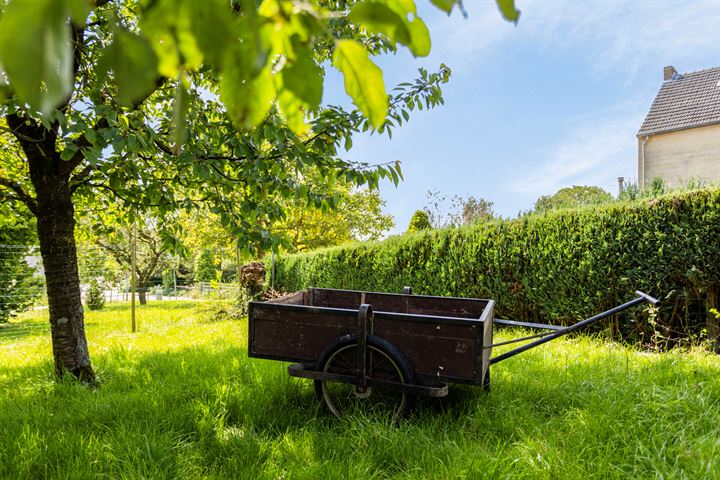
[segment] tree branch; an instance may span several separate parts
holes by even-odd
[[[14,198],[25,204],[31,212],[36,216],[38,209],[36,201],[33,197],[26,193],[20,184],[11,180],[6,178],[0,177],[0,186],[6,187],[14,192],[16,197]]]
[[[93,146],[85,134],[82,134],[73,142],[77,146],[77,150],[71,159],[65,162],[68,173],[72,172],[85,158],[82,149]],[[168,79],[163,77],[157,79],[155,88],[150,91],[144,96],[136,100],[130,108],[130,110],[137,110],[151,95],[165,84]],[[103,117],[98,119],[92,129],[95,133],[110,126],[106,117]],[[102,4],[107,3],[107,1],[100,3]]]
[[[71,177],[70,181],[71,185],[70,189],[73,194],[81,185],[85,184],[86,179],[88,178],[95,168],[94,165],[88,165],[82,170]]]

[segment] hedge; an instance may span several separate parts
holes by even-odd
[[[412,286],[416,294],[495,298],[497,316],[559,324],[570,324],[633,298],[635,290],[642,290],[661,299],[664,305],[658,310],[639,309],[615,319],[614,332],[632,340],[650,341],[663,347],[685,338],[696,339],[705,335],[706,325],[713,325],[711,308],[716,307],[720,281],[720,189],[681,193],[635,203],[617,203],[595,208],[557,211],[465,228],[438,230],[390,238],[382,242],[340,247],[278,258],[276,262],[275,288],[293,291],[312,286],[319,287],[399,292],[406,285]]]

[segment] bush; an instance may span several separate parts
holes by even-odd
[[[428,230],[432,229],[432,226],[429,217],[428,213],[422,210],[417,210],[413,215],[410,222],[406,233],[412,233],[424,230]]]
[[[215,256],[212,250],[208,249],[204,249],[197,257],[195,261],[195,271],[194,278],[195,282],[210,282],[216,280],[217,272]]]
[[[428,231],[407,237],[395,237],[380,243],[330,249],[277,259],[275,287],[292,292],[309,286],[398,292],[406,285],[411,285],[416,293],[496,299],[496,316],[549,323],[569,324],[631,299],[635,290],[642,290],[664,301],[659,313],[651,318],[647,309],[635,309],[622,315],[620,332],[627,338],[666,346],[682,338],[701,336],[710,317],[709,308],[717,308],[720,276],[720,190],[703,190],[630,203],[617,203],[601,207],[557,211],[506,221],[498,221],[466,228]]]
[[[90,283],[88,291],[86,297],[86,305],[89,310],[100,310],[104,307],[105,301],[105,297],[104,290],[99,282],[94,278]]]

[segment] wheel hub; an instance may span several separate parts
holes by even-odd
[[[356,397],[356,398],[363,399],[369,398],[372,392],[372,388],[373,387],[369,386],[364,387],[356,386],[354,389],[354,393]]]

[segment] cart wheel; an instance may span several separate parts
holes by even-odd
[[[315,379],[315,389],[318,399],[324,401],[329,410],[336,416],[352,411],[360,411],[374,415],[388,416],[393,423],[409,410],[413,399],[411,395],[396,389],[376,385],[363,388],[349,384]],[[379,379],[402,383],[414,384],[414,377],[410,364],[402,353],[390,343],[380,337],[367,336],[367,374],[370,379]],[[357,346],[357,337],[353,335],[345,335],[328,346],[317,362],[316,369],[324,372],[350,375],[354,375]]]
[[[483,387],[484,391],[489,392],[490,390],[490,368],[488,368],[483,383]]]

